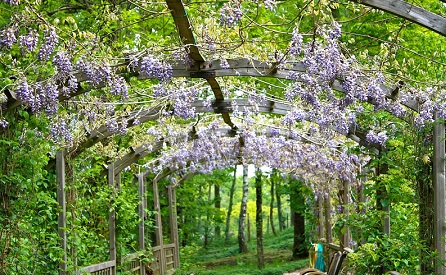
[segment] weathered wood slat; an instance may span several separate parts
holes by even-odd
[[[381,10],[398,16],[420,25],[437,33],[443,36],[446,36],[446,18],[426,10],[420,7],[411,4],[405,1],[399,0],[349,0],[355,2]]]
[[[86,273],[98,272],[103,270],[111,268],[116,267],[116,261],[114,260],[110,261],[109,261],[84,267],[80,269],[81,274]]]
[[[434,244],[436,252],[440,256],[436,259],[435,270],[435,274],[445,274],[446,269],[443,263],[446,259],[444,239],[445,237],[445,200],[445,149],[445,126],[444,122],[439,122],[434,126],[433,141],[434,145],[433,160],[433,174],[434,196],[434,238],[435,242]],[[437,118],[437,114],[435,114],[435,118]]]
[[[112,208],[109,212],[109,247],[110,261],[116,262],[116,210]],[[109,186],[112,190],[112,197],[110,201],[110,207],[114,207],[111,205],[113,205],[115,197],[115,192],[116,187],[114,169],[114,165],[112,162],[108,167],[108,182]],[[115,275],[116,273],[116,268],[112,267],[110,275]]]
[[[58,218],[58,231],[60,239],[60,244],[63,251],[63,255],[62,260],[59,265],[59,274],[65,274],[67,270],[67,244],[66,221],[66,207],[65,184],[65,150],[61,150],[56,153],[56,163],[57,185],[57,200],[59,204],[60,210]]]

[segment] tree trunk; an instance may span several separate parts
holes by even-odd
[[[225,240],[226,242],[229,240],[229,236],[230,222],[231,214],[233,206],[233,197],[235,189],[236,179],[237,165],[235,165],[232,184],[230,189],[229,200],[228,210],[226,218],[225,233]]]
[[[274,223],[273,212],[274,205],[275,187],[275,182],[272,176],[270,179],[271,186],[270,193],[271,198],[270,205],[269,218],[269,222],[271,226],[272,234],[273,232],[274,236],[277,236],[277,234]]]
[[[304,217],[305,211],[305,199],[301,191],[302,185],[299,181],[295,180],[290,181],[290,204],[292,212],[291,213],[292,217],[291,218],[294,229],[293,251],[292,258],[296,259],[308,256],[308,251],[305,240],[305,221]]]
[[[247,241],[250,242],[251,240],[251,223],[249,213],[247,213]]]
[[[210,243],[210,215],[209,211],[206,211],[206,222],[204,228],[205,232],[204,233],[204,247],[207,247]],[[212,185],[209,185],[208,194],[208,202],[210,202],[212,197]]]
[[[264,262],[263,239],[263,227],[262,204],[262,182],[261,173],[260,169],[257,169],[256,174],[255,186],[256,190],[256,230],[257,250],[258,268],[263,269],[265,264]]]
[[[247,165],[243,165],[243,192],[240,212],[239,221],[238,235],[239,251],[241,253],[247,253],[248,249],[246,240],[245,227],[247,210],[248,192],[248,167]]]
[[[321,239],[325,237],[324,234],[324,227],[323,202],[323,194],[319,194],[317,197],[316,203],[317,205],[317,211],[318,225],[317,230],[319,239]]]
[[[277,207],[279,224],[279,230],[282,231],[286,228],[285,220],[284,217],[282,209],[281,199],[280,186],[280,182],[278,179],[275,183],[276,187],[275,190],[275,194],[277,203]],[[274,175],[277,175],[277,171],[276,172],[275,170]]]
[[[221,201],[220,190],[220,186],[217,184],[215,184],[214,187],[214,193],[215,207],[218,212],[221,208]],[[215,237],[219,238],[221,234],[221,228],[219,222],[215,227]]]

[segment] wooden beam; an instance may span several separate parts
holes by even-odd
[[[433,174],[434,196],[434,241],[435,249],[438,255],[435,264],[435,274],[446,274],[446,269],[444,264],[446,259],[445,248],[445,175],[445,125],[443,121],[435,123],[434,130],[434,135],[433,140],[434,144],[433,163]],[[435,120],[437,120],[437,113],[435,113]]]
[[[157,241],[156,245],[160,247],[160,254],[159,265],[160,271],[159,269],[160,274],[164,274],[166,271],[166,263],[164,247],[163,242],[163,236],[161,214],[159,197],[158,182],[161,178],[156,177],[152,180],[153,186],[153,195],[155,216],[156,236],[156,241]]]
[[[59,274],[67,274],[67,245],[66,222],[66,207],[65,184],[65,150],[61,150],[56,153],[56,166],[57,188],[57,198],[59,205],[60,209],[58,219],[58,229],[60,240],[60,244],[63,251],[63,255],[62,260],[59,265]]]
[[[188,50],[189,56],[195,61],[200,63],[205,61],[200,54],[195,42],[196,42],[192,32],[192,27],[189,21],[187,13],[185,9],[181,0],[166,0],[167,5],[170,10],[172,16],[174,20],[179,35],[181,40],[185,46],[186,50]]]
[[[113,204],[114,204],[116,188],[114,172],[114,165],[112,162],[108,167],[108,184],[112,191],[110,201],[109,222],[109,245],[110,247],[109,252],[110,256],[110,261],[116,261],[116,211],[114,208]],[[116,275],[116,268],[114,267],[111,271],[111,275]]]
[[[146,247],[145,246],[145,204],[146,196],[144,188],[145,186],[145,179],[141,172],[138,175],[138,196],[139,198],[138,213],[140,221],[139,222],[139,240],[138,238],[139,246],[139,250],[141,251],[145,251]],[[144,262],[140,260],[140,275],[145,274],[145,267]]]
[[[426,28],[435,32],[443,36],[446,36],[446,18],[439,15],[426,10],[422,8],[411,4],[405,1],[399,0],[385,0],[387,1],[379,0],[349,0],[361,4],[387,12],[408,20]]]
[[[179,238],[178,231],[176,203],[176,193],[175,189],[176,188],[171,185],[167,186],[168,190],[169,209],[170,227],[170,235],[171,241],[174,245],[174,249],[173,247],[174,253],[173,259],[174,261],[174,268],[179,268],[180,261],[179,260]]]
[[[86,267],[80,269],[80,273],[90,273],[103,271],[112,268],[116,268],[116,261],[112,260],[114,261],[101,262],[103,263],[96,264]]]

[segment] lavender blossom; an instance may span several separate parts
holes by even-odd
[[[220,61],[220,67],[223,69],[229,69],[230,67],[229,63],[228,62],[225,58],[222,58]]]
[[[106,126],[109,131],[113,133],[119,133],[119,129],[120,130],[118,122],[113,118],[114,119],[107,120],[106,122]]]
[[[4,119],[0,119],[0,128],[6,128],[8,126],[8,122]]]
[[[71,145],[73,142],[73,136],[69,129],[69,128],[65,121],[59,121],[55,123],[52,123],[50,128],[50,132],[53,138],[53,141],[57,143],[67,143]]]
[[[173,77],[173,70],[170,64],[166,64],[162,62],[153,56],[152,55],[148,55],[143,58],[140,63],[140,68],[142,73],[149,77],[154,77],[158,79],[163,82],[166,82]]]
[[[378,133],[378,134],[371,130],[371,131],[368,132],[366,136],[366,141],[370,143],[371,144],[378,144],[384,146],[388,138],[386,132],[382,132]]]
[[[47,30],[45,35],[44,42],[39,50],[38,55],[38,60],[41,61],[45,61],[49,60],[51,54],[53,53],[56,46],[59,38],[54,28],[51,28]]]
[[[73,67],[69,57],[67,53],[65,52],[58,52],[54,57],[52,62],[56,67],[58,71],[58,75],[63,79],[64,79],[69,76],[72,72],[73,71]]]
[[[242,19],[243,13],[241,9],[241,5],[240,1],[235,3],[231,3],[232,5],[228,4],[230,3],[225,3],[222,8],[220,12],[220,25],[231,28],[232,27],[238,23]]]
[[[33,96],[34,98],[33,92],[31,88],[26,81],[27,80],[23,80],[18,86],[15,92],[17,96],[17,98],[26,104],[31,105],[33,101]]]
[[[36,48],[37,47],[39,34],[37,32],[33,31],[32,31],[26,35],[21,35],[19,38],[19,44],[21,49],[26,52],[27,51],[31,52],[35,50]]]
[[[264,0],[265,9],[266,8],[270,10],[270,11],[274,11],[277,5],[277,4],[275,0]]]
[[[2,47],[11,48],[14,43],[16,43],[17,39],[15,35],[15,32],[13,28],[11,26],[10,28],[0,31],[0,48]]]
[[[16,6],[20,4],[20,0],[4,0],[4,2],[11,5]]]
[[[291,41],[290,53],[297,56],[298,55],[300,55],[302,51],[303,40],[303,36],[299,33],[297,26],[293,31]]]
[[[42,105],[46,106],[45,107],[45,110],[49,115],[57,113],[58,107],[58,87],[54,84],[50,83],[46,85],[45,85],[44,89],[40,92],[44,94],[44,101]]]
[[[341,28],[341,24],[340,26],[336,21],[332,23],[334,24],[333,25],[332,27],[328,32],[329,38],[333,40],[338,40],[341,36],[342,32]]]
[[[116,76],[109,84],[110,88],[110,92],[112,95],[116,95],[122,97],[120,98],[127,99],[128,97],[128,89],[127,84],[124,78],[120,76]]]

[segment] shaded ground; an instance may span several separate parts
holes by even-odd
[[[257,256],[256,255],[248,254],[242,254],[234,256],[230,256],[212,260],[211,262],[202,262],[201,264],[205,267],[209,269],[213,269],[219,266],[232,266],[239,265],[242,263],[246,263],[251,262],[257,260],[252,258]],[[280,261],[292,261],[290,251],[286,250],[280,251],[270,251],[264,253],[264,257],[265,263],[272,263]]]
[[[237,239],[235,238],[231,239],[227,242],[218,239],[214,240],[205,248],[198,244],[180,248],[181,267],[174,275],[225,275],[229,274],[234,275],[280,275],[304,268],[308,266],[308,258],[292,260],[293,228],[288,228],[275,236],[271,234],[266,234],[264,240],[264,256],[265,268],[258,270],[256,243],[254,239],[248,243],[249,252],[245,254],[240,254]]]

